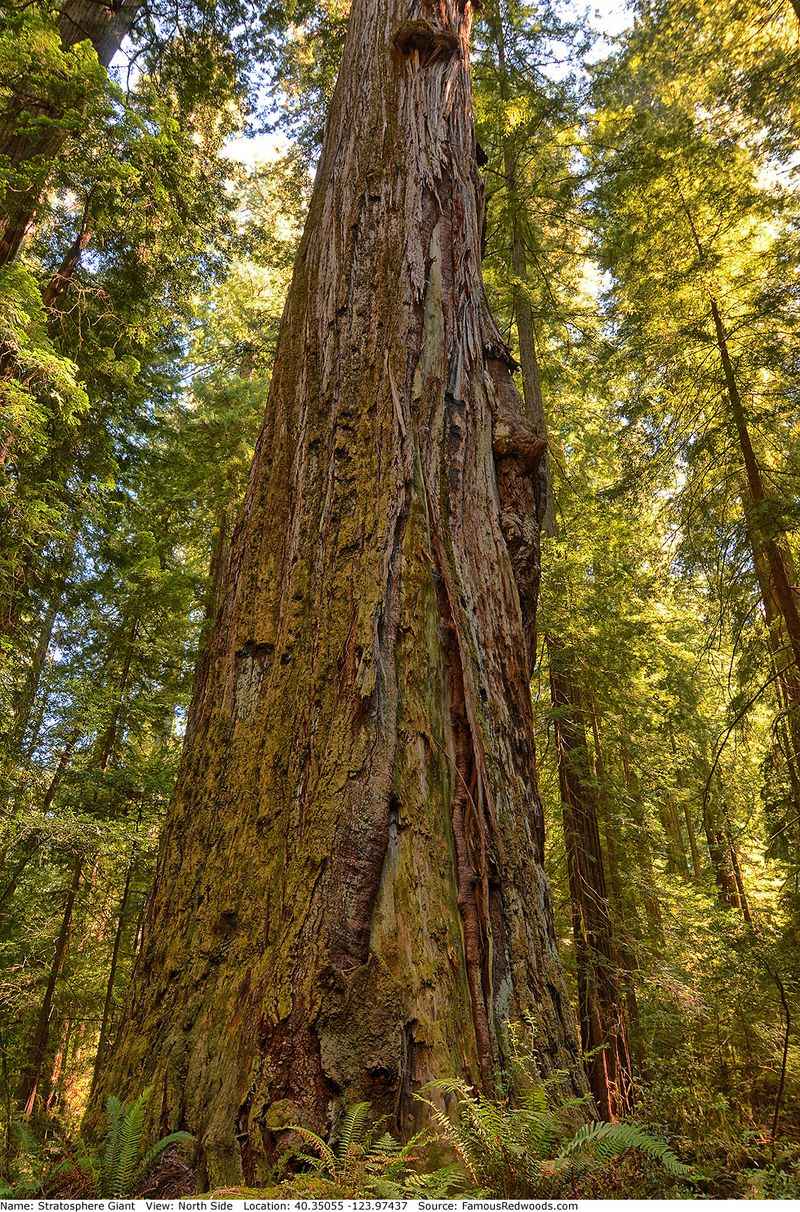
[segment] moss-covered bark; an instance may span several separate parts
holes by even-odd
[[[160,1127],[186,1126],[197,1134],[209,1183],[258,1179],[280,1125],[299,1119],[322,1125],[338,1102],[366,1096],[408,1128],[419,1111],[410,1094],[429,1078],[459,1072],[488,1087],[503,1056],[503,1022],[533,1014],[543,1069],[564,1068],[577,1089],[585,1088],[554,943],[542,842],[523,619],[531,608],[533,485],[541,444],[526,422],[511,379],[510,358],[486,307],[480,272],[481,183],[476,166],[468,67],[470,5],[460,1],[355,0],[310,213],[286,308],[267,410],[242,519],[232,542],[225,595],[195,693],[177,796],[167,822],[142,951],[119,1044],[101,1085],[126,1095],[152,1083]]]

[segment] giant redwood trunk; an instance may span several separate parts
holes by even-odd
[[[532,1013],[542,1069],[564,1068],[577,1090],[583,1082],[553,935],[549,894],[542,868],[542,815],[536,789],[528,656],[522,628],[534,595],[527,544],[540,442],[523,418],[507,351],[487,310],[480,273],[481,184],[476,166],[468,65],[471,5],[463,0],[355,0],[314,193],[283,320],[266,417],[228,566],[226,591],[192,705],[182,771],[166,827],[139,961],[119,1041],[98,1092],[154,1090],[152,1113],[162,1128],[184,1125],[197,1135],[205,1175],[211,1183],[258,1178],[281,1123],[303,1121],[322,1127],[338,1105],[364,1096],[407,1129],[420,1109],[411,1094],[429,1078],[458,1073],[487,1088],[504,1056],[504,1023]]]
[[[9,182],[0,201],[0,268],[14,259],[33,220],[54,161],[62,151],[68,135],[62,103],[44,98],[30,96],[23,80],[18,90],[12,89],[0,113],[0,160],[10,172]],[[58,6],[58,29],[62,47],[66,51],[85,40],[91,43],[102,66],[108,67],[130,29],[142,0],[63,0]]]

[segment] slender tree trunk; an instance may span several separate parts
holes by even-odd
[[[752,926],[752,920],[737,848],[731,831],[729,822],[726,822],[726,839],[728,846],[730,858],[730,864],[733,872],[737,893],[738,905],[746,922]]]
[[[49,311],[57,305],[72,281],[81,259],[82,254],[91,242],[92,232],[90,218],[94,189],[90,189],[86,197],[78,230],[57,271],[53,273],[42,292],[42,302]]]
[[[794,662],[781,615],[777,605],[764,555],[759,549],[749,528],[748,532],[754,554],[754,565],[759,586],[767,638],[779,707],[784,716],[777,726],[779,744],[785,760],[791,788],[796,817],[800,820],[800,671]],[[796,585],[796,574],[788,551],[783,552],[792,585]],[[743,489],[742,500],[745,508],[746,497]]]
[[[645,1065],[641,1022],[636,987],[636,976],[639,966],[634,944],[629,933],[629,921],[625,893],[620,873],[619,851],[610,816],[604,815],[603,820],[603,842],[607,863],[611,913],[615,940],[617,944],[621,968],[621,979],[632,1060],[636,1061],[636,1069],[641,1074]]]
[[[655,868],[651,830],[646,817],[638,775],[633,765],[627,744],[623,741],[620,751],[625,786],[628,794],[628,805],[635,829],[637,857],[642,879],[642,902],[650,931],[653,938],[659,941],[663,936],[663,924],[659,899],[659,891]]]
[[[602,836],[608,876],[612,925],[621,965],[621,974],[632,1059],[640,1075],[644,1072],[646,1061],[636,987],[636,975],[639,970],[635,936],[639,933],[636,909],[621,877],[618,839],[619,823],[610,809],[605,778],[597,711],[592,697],[591,712],[595,754],[600,756],[600,763],[596,765],[601,813]],[[648,901],[652,895],[660,924],[657,894],[648,888],[646,896]]]
[[[696,833],[688,799],[688,789],[689,781],[685,766],[678,760],[678,751],[671,723],[668,728],[670,749],[676,765],[676,781],[680,794],[679,798],[682,805],[682,814],[685,825],[691,859],[691,873],[694,878],[699,878],[702,871]],[[690,874],[680,821],[681,812],[675,808],[674,802],[670,801],[669,805],[662,808],[662,823],[666,821],[665,828],[668,844],[668,870],[680,871],[684,875]]]
[[[69,942],[73,913],[80,884],[83,865],[83,856],[79,856],[73,862],[71,883],[68,890],[47,983],[34,1030],[27,1048],[17,1095],[17,1100],[23,1115],[29,1119],[33,1112],[49,1045],[50,1027],[54,996]]]
[[[64,115],[47,100],[39,101],[20,96],[11,96],[0,119],[0,157],[6,157],[12,177],[0,202],[0,267],[14,260],[33,220],[53,164],[64,148],[69,134],[57,122]],[[116,3],[105,3],[101,0],[65,0],[60,9],[58,26],[63,48],[67,49],[85,40],[91,42],[102,65],[107,68],[129,31],[141,0],[122,0]],[[32,127],[31,121],[20,123],[20,112],[48,120]]]
[[[692,867],[692,875],[696,880],[700,877],[702,870],[700,855],[695,828],[688,799],[684,799],[683,803],[684,815],[690,851]]]
[[[667,868],[668,874],[679,874],[684,877],[689,876],[689,864],[684,841],[680,814],[672,797],[666,797],[659,802],[658,813],[665,835]],[[677,762],[677,748],[671,725],[668,730],[670,748],[677,765],[676,781],[681,792],[686,789],[686,772],[682,765]]]
[[[620,994],[624,994],[625,1015],[622,1020],[629,1037],[632,1031],[641,1042],[640,1021],[634,974],[638,967],[636,956],[627,936],[627,922],[637,920],[635,907],[628,915],[625,910],[625,900],[619,870],[619,862],[616,832],[618,825],[614,820],[609,799],[609,784],[601,735],[600,718],[593,691],[588,689],[588,712],[592,735],[594,759],[594,785],[596,789],[596,809],[603,826],[606,863],[601,849],[599,870],[608,872],[610,921],[611,925],[611,944],[618,957]],[[656,918],[661,923],[655,886],[651,884],[645,896],[646,905],[654,897]],[[624,1106],[620,1106],[620,1114],[631,1109],[633,1102],[633,1083]],[[648,838],[642,838],[641,850],[646,849]],[[645,909],[649,920],[653,905]],[[602,900],[602,890],[598,890],[598,895]],[[627,1047],[630,1054],[630,1037]]]
[[[747,482],[749,497],[748,526],[754,535],[757,546],[754,556],[761,550],[768,566],[774,599],[783,621],[797,668],[800,672],[800,614],[794,589],[788,575],[785,557],[777,540],[767,532],[762,514],[767,499],[758,463],[753,449],[735,374],[728,348],[726,333],[717,301],[711,296],[710,305],[731,413],[736,429]]]
[[[732,861],[732,849],[727,818],[727,810],[724,800],[724,791],[719,780],[720,799],[718,804],[710,793],[707,797],[703,812],[703,820],[711,865],[717,887],[719,901],[725,907],[741,910],[739,893]]]
[[[54,590],[41,623],[38,640],[27,675],[16,704],[10,739],[10,746],[13,751],[18,751],[22,744],[36,698],[45,662],[52,638],[54,625],[60,609],[63,593],[63,582]]]
[[[688,875],[688,864],[681,827],[680,821],[673,803],[663,801],[659,804],[658,811],[659,817],[664,831],[666,846],[667,872],[671,874]]]
[[[46,1106],[48,1114],[52,1113],[63,1098],[64,1084],[72,1034],[73,1020],[68,1015],[64,1020],[61,1031],[60,1040],[54,1059],[52,1068],[47,1085]]]
[[[61,610],[67,579],[73,556],[72,543],[59,562],[58,571],[40,627],[37,642],[25,680],[15,704],[14,717],[9,740],[10,747],[15,753],[21,749],[31,718],[48,652],[51,644],[55,623]],[[33,752],[29,742],[25,752]]]
[[[43,842],[43,837],[41,831],[33,830],[22,844],[10,867],[0,894],[0,916],[15,892],[22,874],[30,861],[37,853]],[[77,737],[73,737],[67,743],[60,756],[43,799],[41,809],[43,814],[47,814],[70,763],[74,747]],[[8,866],[5,857],[3,867]]]
[[[4,913],[5,907],[13,896],[21,878],[28,864],[38,851],[42,843],[41,834],[37,831],[33,831],[25,840],[11,865],[4,885],[0,894],[0,916]]]
[[[788,554],[769,529],[764,517],[764,508],[769,502],[751,439],[723,319],[718,300],[711,292],[708,299],[731,417],[736,431],[745,479],[746,493],[743,503],[746,523],[756,565],[765,562],[769,571],[770,589],[764,595],[765,610],[767,598],[772,597],[782,620],[792,653],[796,670],[795,684],[800,689],[800,614],[795,590],[789,575]],[[701,267],[705,265],[705,251],[692,214],[676,181],[678,192]]]
[[[117,921],[107,979],[105,996],[92,1080],[92,1093],[96,1086],[108,1046],[111,1023],[114,990],[121,945],[127,916],[128,903],[135,861],[136,846],[134,845],[126,871],[126,875],[117,915]]]
[[[597,794],[589,764],[589,755],[580,693],[564,667],[561,645],[548,635],[551,692],[555,721],[560,785],[575,946],[582,1045],[585,1054],[592,1054],[588,1062],[589,1083],[601,1116],[612,1121],[627,1113],[632,1104],[632,1070],[620,979],[621,967],[610,914],[598,821]]]
[[[24,1065],[18,1093],[18,1100],[26,1117],[30,1117],[36,1102],[50,1039],[50,1022],[53,1000],[68,944],[77,895],[88,859],[85,852],[76,857],[73,867],[73,881],[69,891],[43,1001]],[[135,618],[125,632],[126,647],[118,684],[119,696],[106,728],[97,739],[94,747],[93,764],[100,774],[106,772],[117,741],[139,625]],[[49,808],[70,757],[73,743],[65,750],[46,796],[45,812]],[[91,886],[94,876],[93,866],[87,873],[87,883]],[[41,843],[41,835],[35,835],[33,842],[36,849]]]
[[[105,727],[94,743],[92,766],[101,774],[106,772],[115,748],[123,720],[127,693],[140,625],[138,618],[134,617],[126,625],[121,634],[121,643],[124,652],[122,664],[117,683],[117,694],[115,703]]]
[[[138,958],[141,949],[145,918],[146,918],[147,902],[146,895],[143,893],[140,900],[140,906],[133,934],[133,955],[134,959]]]
[[[730,864],[729,852],[724,837],[720,834],[711,814],[707,812],[704,824],[711,864],[717,886],[720,903],[727,908],[739,908],[738,894]]]
[[[177,797],[166,822],[156,879],[126,1018],[97,1093],[154,1087],[154,1120],[195,1131],[208,1182],[256,1181],[274,1147],[272,1132],[281,1114],[322,1127],[336,1103],[363,1095],[406,1127],[418,1113],[410,1093],[428,1079],[457,1072],[490,1089],[494,1067],[504,1062],[503,1022],[533,1013],[541,1066],[565,1070],[574,1089],[585,1089],[554,941],[537,790],[523,596],[514,576],[534,502],[535,471],[543,449],[512,386],[511,360],[487,309],[480,273],[481,182],[477,170],[468,67],[471,4],[453,0],[410,10],[406,0],[355,0],[314,193],[283,320],[266,417],[228,565],[225,597],[193,702]]]

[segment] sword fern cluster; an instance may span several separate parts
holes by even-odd
[[[539,1080],[518,1096],[493,1099],[472,1089],[464,1080],[446,1079],[428,1084],[426,1093],[439,1095],[435,1102],[425,1098],[439,1141],[451,1149],[463,1168],[468,1185],[487,1197],[527,1197],[555,1194],[594,1177],[631,1149],[658,1163],[671,1178],[690,1181],[697,1176],[691,1168],[681,1163],[670,1147],[634,1123],[586,1122],[575,1130],[575,1112],[581,1100],[573,1100],[554,1110],[549,1106],[546,1085]]]

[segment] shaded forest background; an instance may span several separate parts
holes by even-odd
[[[797,571],[800,377],[800,11],[795,1],[640,0],[619,39],[599,40],[588,17],[543,3],[506,0],[479,13],[473,55],[477,131],[487,194],[484,271],[493,311],[547,417],[551,471],[533,692],[547,833],[547,867],[590,1076],[605,1063],[601,1045],[622,1021],[631,1083],[602,1109],[609,1119],[632,1112],[700,1163],[730,1174],[729,1193],[795,1195],[800,1125],[800,1063],[796,1035],[800,925],[800,609]],[[119,5],[112,43],[85,34],[90,0],[52,4],[5,1],[0,39],[0,843],[0,1110],[6,1166],[13,1164],[16,1121],[48,1140],[77,1130],[99,1068],[112,1047],[137,950],[161,822],[174,784],[194,669],[220,594],[220,578],[265,405],[275,344],[345,29],[348,3],[157,0]],[[263,162],[234,158],[243,135],[268,135]]]

